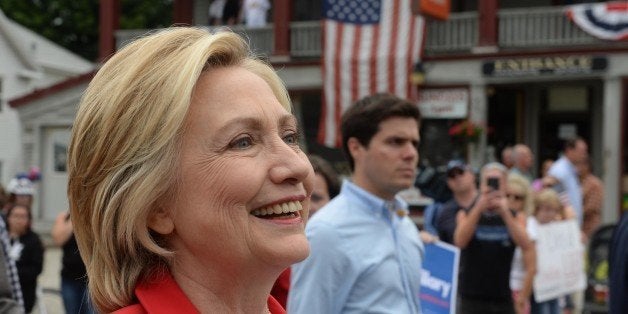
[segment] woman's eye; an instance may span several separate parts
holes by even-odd
[[[298,144],[299,140],[299,134],[295,132],[296,133],[291,133],[283,137],[284,142],[291,145],[294,144]]]
[[[247,136],[246,137],[242,137],[235,140],[231,142],[229,146],[232,148],[237,149],[244,149],[248,148],[253,145],[253,141],[251,137]]]

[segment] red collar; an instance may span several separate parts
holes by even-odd
[[[148,280],[143,280],[135,287],[135,294],[140,304],[135,304],[115,312],[117,313],[144,313],[159,314],[180,313],[185,314],[200,313],[190,301],[178,285],[172,276],[169,271],[163,271],[153,276]],[[267,304],[271,314],[286,314],[285,309],[271,296],[268,297]]]

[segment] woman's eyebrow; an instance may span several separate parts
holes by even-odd
[[[238,117],[228,121],[224,126],[220,127],[217,131],[218,134],[228,131],[233,128],[238,127],[244,126],[251,129],[262,129],[262,122],[258,118],[250,117]]]
[[[292,114],[285,114],[280,117],[279,122],[280,125],[293,124],[298,125],[298,123],[296,117]]]

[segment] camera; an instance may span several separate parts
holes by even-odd
[[[494,190],[499,190],[500,186],[499,178],[495,177],[489,177],[487,180],[487,186],[491,187]]]

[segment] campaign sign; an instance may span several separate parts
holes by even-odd
[[[455,313],[456,307],[457,285],[460,250],[456,247],[443,242],[430,243],[425,245],[425,256],[422,267],[421,280],[420,298],[422,313],[427,314],[446,313],[451,314]]]

